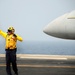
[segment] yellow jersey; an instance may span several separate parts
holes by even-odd
[[[7,33],[2,31],[1,29],[0,31],[0,35],[1,35],[5,38],[6,42],[5,49],[11,49],[11,50],[16,48],[16,46],[17,40],[22,41],[24,40],[19,36],[14,34],[12,34],[8,35]]]

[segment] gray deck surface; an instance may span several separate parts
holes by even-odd
[[[71,58],[69,57],[70,58],[67,57],[69,59],[65,59],[67,58],[65,57],[61,58],[60,56],[60,59],[58,58],[59,56],[54,56],[56,57],[55,60],[53,56],[53,59],[49,59],[51,58],[48,59],[44,58],[46,59],[42,58],[45,56],[42,56],[40,60],[39,56],[36,56],[38,57],[34,59],[35,55],[33,58],[29,58],[27,55],[28,58],[25,58],[21,57],[23,58],[17,57],[17,63],[19,74],[20,75],[75,75],[75,61],[74,57],[73,60],[71,56]],[[0,57],[0,75],[7,75],[6,72],[5,57]],[[14,73],[12,70],[12,75],[14,75]]]

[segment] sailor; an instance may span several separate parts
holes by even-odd
[[[1,29],[0,31],[0,35],[1,35],[5,38],[6,42],[5,48],[6,54],[6,69],[7,75],[12,75],[11,70],[11,65],[12,63],[12,68],[15,74],[16,75],[18,75],[18,70],[16,60],[16,55],[17,47],[16,46],[17,40],[22,41],[24,40],[22,38],[13,32],[15,32],[15,30],[13,27],[9,27],[7,31],[7,33],[2,31]]]

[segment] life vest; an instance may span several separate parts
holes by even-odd
[[[17,35],[13,34],[9,35],[5,32],[4,33],[1,29],[0,31],[0,35],[1,35],[5,38],[6,42],[5,49],[11,49],[11,50],[15,48],[16,48],[17,39],[18,40],[22,42],[23,40],[21,37],[16,34]]]
[[[15,49],[16,48],[17,36],[14,34],[8,35],[7,33],[5,40],[6,38],[6,44],[5,48],[8,49]]]

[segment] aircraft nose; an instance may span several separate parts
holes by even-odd
[[[73,12],[65,14],[57,18],[47,25],[43,30],[43,32],[49,35],[60,38],[67,39],[75,39],[75,11],[73,11]]]
[[[46,26],[45,28],[44,26],[43,32],[50,35],[53,34],[54,30],[52,27],[53,26]]]
[[[58,35],[57,34],[59,27],[58,26],[51,24],[53,25],[50,25],[46,26],[43,30],[43,32],[49,35],[53,35],[52,36]]]
[[[54,20],[46,26],[44,27],[43,32],[49,35],[57,37],[62,37],[63,39],[66,35],[65,31],[66,27],[67,26],[63,25],[66,19],[64,19],[66,15],[62,16]]]
[[[57,25],[53,23],[54,24],[50,24],[43,29],[43,32],[49,35],[56,37],[63,37],[63,39],[66,35],[65,34],[65,26],[60,26],[59,24]]]

